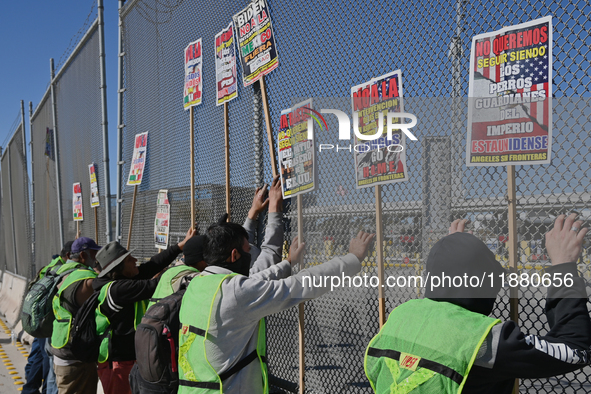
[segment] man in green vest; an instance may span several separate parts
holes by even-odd
[[[284,238],[282,214],[283,200],[279,175],[273,181],[269,190],[267,190],[267,184],[255,189],[252,205],[243,226],[248,234],[248,241],[250,245],[251,266],[256,271],[264,269],[280,262]],[[179,264],[169,268],[162,274],[148,308],[152,306],[156,301],[170,295],[178,290],[183,279],[189,280],[207,267],[204,257],[204,246],[205,236],[195,236],[187,240],[183,249],[184,264]],[[254,244],[258,216],[268,207],[267,225],[265,231],[265,238],[260,249]],[[224,214],[217,223],[226,223],[229,214]]]
[[[57,386],[60,394],[87,393],[91,394],[96,393],[98,379],[96,362],[83,362],[76,359],[71,350],[70,332],[72,320],[78,310],[93,292],[92,282],[97,275],[94,269],[97,252],[100,248],[90,237],[80,237],[73,242],[69,260],[58,269],[57,274],[72,270],[62,281],[58,286],[59,289],[53,300],[53,309],[55,316],[50,350],[52,354]]]
[[[261,271],[257,266],[250,267],[250,247],[247,233],[242,226],[234,223],[222,223],[211,226],[206,232],[205,257],[208,267],[192,280],[183,298],[180,314],[181,330],[179,342],[179,393],[250,393],[255,394],[268,393],[269,388],[266,361],[265,317],[290,308],[306,300],[315,298],[329,291],[330,287],[316,287],[305,281],[305,277],[352,276],[359,272],[373,235],[362,232],[350,242],[349,254],[335,258],[326,263],[300,270],[296,275],[291,276],[291,266],[300,260],[304,250],[304,244],[300,244],[296,236],[291,246],[288,259]]]
[[[47,271],[51,270],[55,267],[58,267],[62,265],[69,259],[72,245],[74,241],[67,241],[64,245],[59,255],[54,255],[51,262],[40,270],[38,275],[38,279],[42,278],[46,275]]]
[[[591,362],[591,322],[587,308],[586,281],[578,275],[577,264],[587,230],[574,214],[558,216],[552,229],[546,235],[546,248],[552,265],[536,275],[542,275],[547,292],[545,308],[550,330],[543,336],[523,333],[516,322],[499,320],[487,316],[492,312],[497,294],[502,286],[512,280],[485,244],[473,235],[463,232],[467,220],[457,220],[452,223],[449,234],[432,247],[427,261],[424,299],[408,301],[393,310],[387,322],[369,344],[365,357],[365,371],[375,393],[475,393],[508,394],[512,392],[516,378],[545,378],[577,370]],[[534,274],[529,274],[530,279],[539,286]],[[522,273],[518,280],[526,280]]]

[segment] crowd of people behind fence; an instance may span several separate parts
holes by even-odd
[[[23,393],[38,393],[43,384],[43,393],[96,393],[99,379],[106,394],[145,393],[270,393],[267,351],[265,318],[327,293],[330,287],[305,285],[303,277],[356,276],[375,236],[362,230],[350,242],[348,254],[292,273],[292,266],[302,261],[306,246],[296,238],[292,241],[287,258],[283,259],[284,232],[281,183],[278,178],[256,190],[249,214],[243,225],[227,221],[226,214],[199,236],[191,227],[183,240],[138,265],[137,259],[116,240],[102,247],[84,235],[69,243],[39,272],[37,280],[48,278],[56,283],[52,296],[51,335],[47,338],[35,338],[29,358]],[[466,219],[452,221],[448,235],[433,245],[425,266],[427,275],[490,276],[495,279],[477,288],[445,285],[426,291],[425,298],[409,301],[392,310],[386,323],[358,357],[364,359],[365,373],[373,390],[378,393],[511,393],[516,378],[542,378],[574,371],[591,362],[591,323],[587,309],[586,283],[576,269],[586,231],[574,213],[557,217],[553,229],[546,235],[546,248],[552,264],[544,270],[553,278],[571,278],[570,285],[550,283],[545,306],[549,329],[545,336],[523,332],[516,322],[490,317],[505,270],[484,243],[465,230]],[[261,248],[254,244],[258,218],[266,209],[267,223]]]

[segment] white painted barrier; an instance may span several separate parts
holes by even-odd
[[[21,276],[8,272],[2,272],[2,282],[0,290],[0,312],[5,316],[5,320],[9,327],[14,327],[20,319],[20,315],[22,304],[28,284],[28,280]]]

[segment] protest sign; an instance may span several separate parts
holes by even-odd
[[[147,142],[148,132],[136,134],[135,138],[135,142],[133,155],[127,185],[137,185],[141,184],[142,179],[145,165],[147,149]]]
[[[379,138],[372,140],[364,140],[355,135],[355,145],[359,148],[355,149],[354,158],[357,189],[365,187],[408,180],[405,147],[406,149],[405,134],[399,129],[394,129],[390,139],[387,132],[388,113],[397,113],[404,112],[403,103],[402,77],[400,69],[351,88],[353,116],[353,125],[361,135],[372,136],[378,133],[381,125],[383,126]],[[400,118],[392,118],[391,123],[402,123]]]
[[[158,190],[157,207],[154,229],[154,233],[155,247],[161,249],[166,249],[168,246],[168,241],[170,222],[169,224],[170,214],[170,206],[167,194],[167,190]]]
[[[216,77],[216,105],[218,106],[237,97],[238,93],[237,87],[238,83],[237,76],[236,55],[236,51],[234,43],[233,26],[231,22],[227,28],[223,30],[215,36],[215,55]]]
[[[197,41],[192,42],[185,48],[184,53],[185,60],[184,63],[185,77],[184,81],[183,102],[185,110],[202,103],[203,82],[202,75],[202,41],[200,37]]]
[[[100,206],[100,202],[98,188],[98,184],[96,174],[96,166],[94,163],[89,165],[90,184],[91,194],[91,207],[98,207]]]
[[[237,39],[237,43],[241,61],[243,77],[243,84],[245,87],[250,85],[258,80],[264,75],[268,74],[278,66],[278,57],[274,34],[273,33],[269,9],[265,0],[253,0],[245,9],[233,16],[234,29]]]
[[[314,190],[316,176],[315,165],[313,131],[313,125],[312,98],[296,105],[292,108],[282,111],[280,119],[280,128],[278,137],[279,151],[280,172],[282,187],[283,197],[288,198]]]
[[[82,197],[81,184],[79,183],[73,183],[73,215],[74,221],[82,221],[83,219]]]
[[[551,157],[552,129],[552,21],[550,16],[476,36],[472,40],[470,60],[469,99],[467,133],[466,166],[487,166],[510,165],[543,164],[550,163]]]

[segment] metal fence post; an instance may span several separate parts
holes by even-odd
[[[33,106],[32,102],[30,100],[29,105],[29,123],[30,139],[31,161],[31,222],[31,233],[32,255],[32,273],[33,275],[37,272],[35,262],[36,251],[35,244],[35,197],[34,190],[35,186],[34,179],[34,166],[33,143],[33,130],[32,126]]]
[[[121,239],[121,218],[122,214],[121,210],[122,196],[122,167],[124,163],[122,149],[123,130],[124,126],[123,121],[123,96],[125,89],[124,90],[123,67],[123,58],[124,54],[123,49],[123,30],[122,25],[123,21],[121,17],[121,11],[125,0],[119,0],[118,8],[119,12],[118,34],[118,91],[117,114],[117,178],[116,201],[116,229],[115,240],[120,241]]]
[[[60,248],[64,243],[63,221],[62,210],[60,171],[58,144],[57,125],[57,119],[55,87],[54,75],[55,77],[54,59],[50,58],[50,81],[52,106],[53,128],[53,144],[55,161],[56,175],[57,203],[59,223]]]
[[[105,200],[106,230],[105,232],[107,244],[111,241],[111,235],[112,231],[111,226],[110,186],[109,157],[108,130],[107,105],[106,90],[105,46],[104,39],[103,0],[97,0],[98,20],[99,46],[100,85],[101,95],[102,123],[103,139],[103,161]]]

